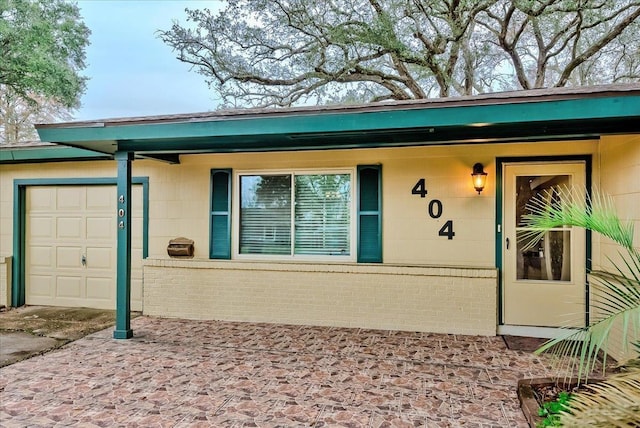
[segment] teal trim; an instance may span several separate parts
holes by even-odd
[[[111,159],[110,155],[73,147],[55,146],[51,147],[31,148],[13,148],[9,149],[3,148],[0,152],[0,163],[26,163],[24,162],[34,163],[41,162],[83,160],[96,159]]]
[[[504,187],[503,166],[506,163],[550,162],[563,162],[580,161],[585,162],[585,173],[586,191],[590,198],[592,191],[592,155],[569,155],[567,156],[545,156],[523,157],[505,157],[496,159],[496,217],[495,262],[498,273],[498,321],[499,325],[504,325],[502,300],[503,292],[503,283],[502,279],[503,269],[502,237],[503,215],[503,191]],[[592,249],[592,232],[586,229],[585,242],[585,255],[587,272],[591,271]],[[585,296],[586,300],[585,311],[585,325],[589,325],[590,313],[589,299],[590,291],[590,286],[588,277],[585,286]],[[498,233],[498,225],[502,229]]]
[[[25,234],[26,230],[25,225],[26,219],[25,215],[26,209],[26,193],[24,188],[14,181],[13,198],[13,220],[14,224],[13,231],[13,247],[12,270],[12,297],[11,305],[16,308],[25,304],[24,269],[25,251]]]
[[[531,100],[527,102],[505,102],[497,104],[483,104],[451,105],[443,104],[404,106],[380,111],[300,112],[277,115],[264,114],[252,116],[248,115],[228,116],[223,119],[215,117],[208,120],[161,123],[131,124],[127,123],[97,126],[41,127],[37,129],[41,140],[66,143],[109,141],[118,141],[118,150],[155,151],[171,147],[178,151],[180,141],[185,142],[181,150],[190,150],[189,138],[202,138],[256,136],[268,142],[269,137],[286,135],[292,138],[304,138],[306,134],[354,133],[358,134],[379,131],[391,131],[396,134],[403,130],[412,130],[428,128],[428,133],[443,134],[447,128],[464,127],[468,134],[477,129],[532,123],[543,133],[554,122],[586,122],[579,127],[602,120],[609,124],[613,119],[640,117],[640,95],[614,95],[560,100]],[[149,140],[159,140],[150,145]],[[167,144],[160,144],[163,139]]]
[[[12,286],[12,297],[11,306],[16,307],[23,306],[25,302],[25,270],[26,202],[26,189],[31,186],[97,185],[117,185],[117,178],[107,177],[92,177],[88,178],[54,178],[20,179],[14,179],[13,202],[13,217],[14,221],[13,232]],[[133,177],[131,183],[143,186],[143,258],[148,257],[149,215],[149,177]]]
[[[357,168],[358,186],[357,197],[357,261],[360,263],[382,263],[382,178],[381,165],[359,165]]]
[[[586,268],[588,274],[592,269],[592,231],[586,228],[585,234],[586,233],[585,239],[586,243],[585,248]],[[592,192],[592,156],[586,156],[585,159],[586,174],[585,178],[586,182],[586,191],[588,196],[588,200],[591,200]],[[587,274],[585,288],[585,300],[586,304],[585,321],[585,326],[590,325],[590,286],[589,277]]]
[[[41,186],[64,185],[117,185],[117,177],[89,177],[87,178],[46,178],[24,179],[15,179],[14,183],[21,186]],[[132,184],[136,184],[146,186],[149,184],[149,177],[132,177]]]
[[[211,183],[210,187],[211,191],[210,204],[210,246],[209,257],[212,259],[231,259],[231,235],[232,169],[211,169]]]
[[[116,339],[128,339],[134,336],[130,324],[131,316],[130,312],[131,304],[131,201],[132,170],[131,164],[133,160],[133,153],[127,152],[116,152],[115,157],[117,164],[117,195],[118,199],[117,238],[117,261],[116,284],[116,325],[112,336]]]
[[[143,186],[143,249],[143,259],[148,258],[148,249],[149,221],[149,177],[143,177],[139,178],[133,177],[132,180],[132,184],[138,184],[139,181]]]
[[[495,201],[496,223],[494,227],[496,232],[495,239],[495,262],[498,273],[498,300],[497,304],[498,310],[498,324],[503,325],[503,310],[502,306],[503,286],[502,277],[503,265],[502,252],[503,232],[502,228],[503,220],[503,180],[503,160],[499,157],[496,162],[496,193]]]

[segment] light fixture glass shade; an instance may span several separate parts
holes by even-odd
[[[476,163],[473,167],[472,179],[475,190],[480,194],[484,188],[486,183],[487,173],[483,171],[483,165],[480,163]]]

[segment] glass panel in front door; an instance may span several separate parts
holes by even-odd
[[[571,184],[569,175],[545,175],[541,176],[525,175],[516,177],[516,204],[515,217],[517,243],[516,270],[516,280],[554,281],[571,281],[571,227],[558,227],[544,234],[543,238],[535,244],[523,237],[530,229],[524,226],[523,217],[531,212],[526,203],[535,198],[545,200],[551,204],[557,204],[561,201],[562,195],[561,189],[567,189]]]

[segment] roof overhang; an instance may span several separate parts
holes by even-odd
[[[30,163],[71,161],[80,160],[98,160],[109,159],[113,156],[106,154],[74,147],[61,146],[54,144],[44,143],[33,144],[0,145],[0,163]]]
[[[95,121],[36,125],[41,140],[108,154],[123,151],[135,152],[137,156],[155,157],[174,162],[179,154],[339,149],[520,141],[535,141],[557,139],[596,138],[603,134],[640,133],[640,84],[538,90],[488,94],[479,96],[346,106],[329,106],[280,109],[252,109],[180,115],[114,119]]]

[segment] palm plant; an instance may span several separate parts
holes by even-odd
[[[568,374],[577,373],[578,383],[586,383],[588,376],[595,370],[598,354],[603,353],[603,371],[606,366],[607,348],[614,344],[625,352],[632,343],[636,348],[636,358],[629,363],[624,371],[602,382],[586,386],[586,390],[574,394],[569,403],[569,409],[561,415],[560,422],[567,426],[640,426],[640,276],[640,251],[633,246],[633,223],[621,221],[615,211],[612,198],[601,194],[584,198],[584,192],[567,188],[554,189],[559,198],[533,198],[527,205],[529,213],[523,220],[529,229],[520,239],[528,246],[535,246],[548,230],[560,226],[577,226],[597,232],[620,245],[619,258],[615,260],[609,258],[612,270],[596,270],[589,272],[592,300],[590,304],[596,313],[590,325],[577,330],[570,330],[540,347],[535,353],[552,352],[560,356],[561,372]],[[618,335],[610,334],[615,325],[621,327]],[[622,342],[617,344],[611,343],[615,336]]]
[[[637,358],[624,367],[621,373],[612,376],[602,382],[586,385],[585,390],[572,394],[567,406],[559,415],[559,422],[564,426],[587,427],[621,427],[640,426],[640,359]],[[640,341],[634,345],[640,351]]]
[[[553,190],[559,194],[560,198],[534,198],[526,205],[529,212],[523,219],[529,230],[519,238],[529,246],[535,246],[548,230],[561,226],[576,226],[591,230],[609,238],[620,245],[619,260],[609,259],[613,270],[594,270],[589,273],[592,299],[591,306],[596,311],[591,324],[578,330],[572,329],[555,339],[549,341],[535,352],[539,353],[550,351],[562,356],[569,372],[573,373],[577,365],[578,381],[586,381],[589,375],[595,368],[598,354],[602,351],[606,363],[607,349],[611,344],[613,327],[617,325],[621,327],[621,335],[617,335],[622,342],[618,347],[627,351],[629,344],[638,340],[640,329],[640,251],[633,246],[633,223],[621,221],[615,211],[612,198],[598,193],[591,197],[584,197],[584,192],[564,187]]]

